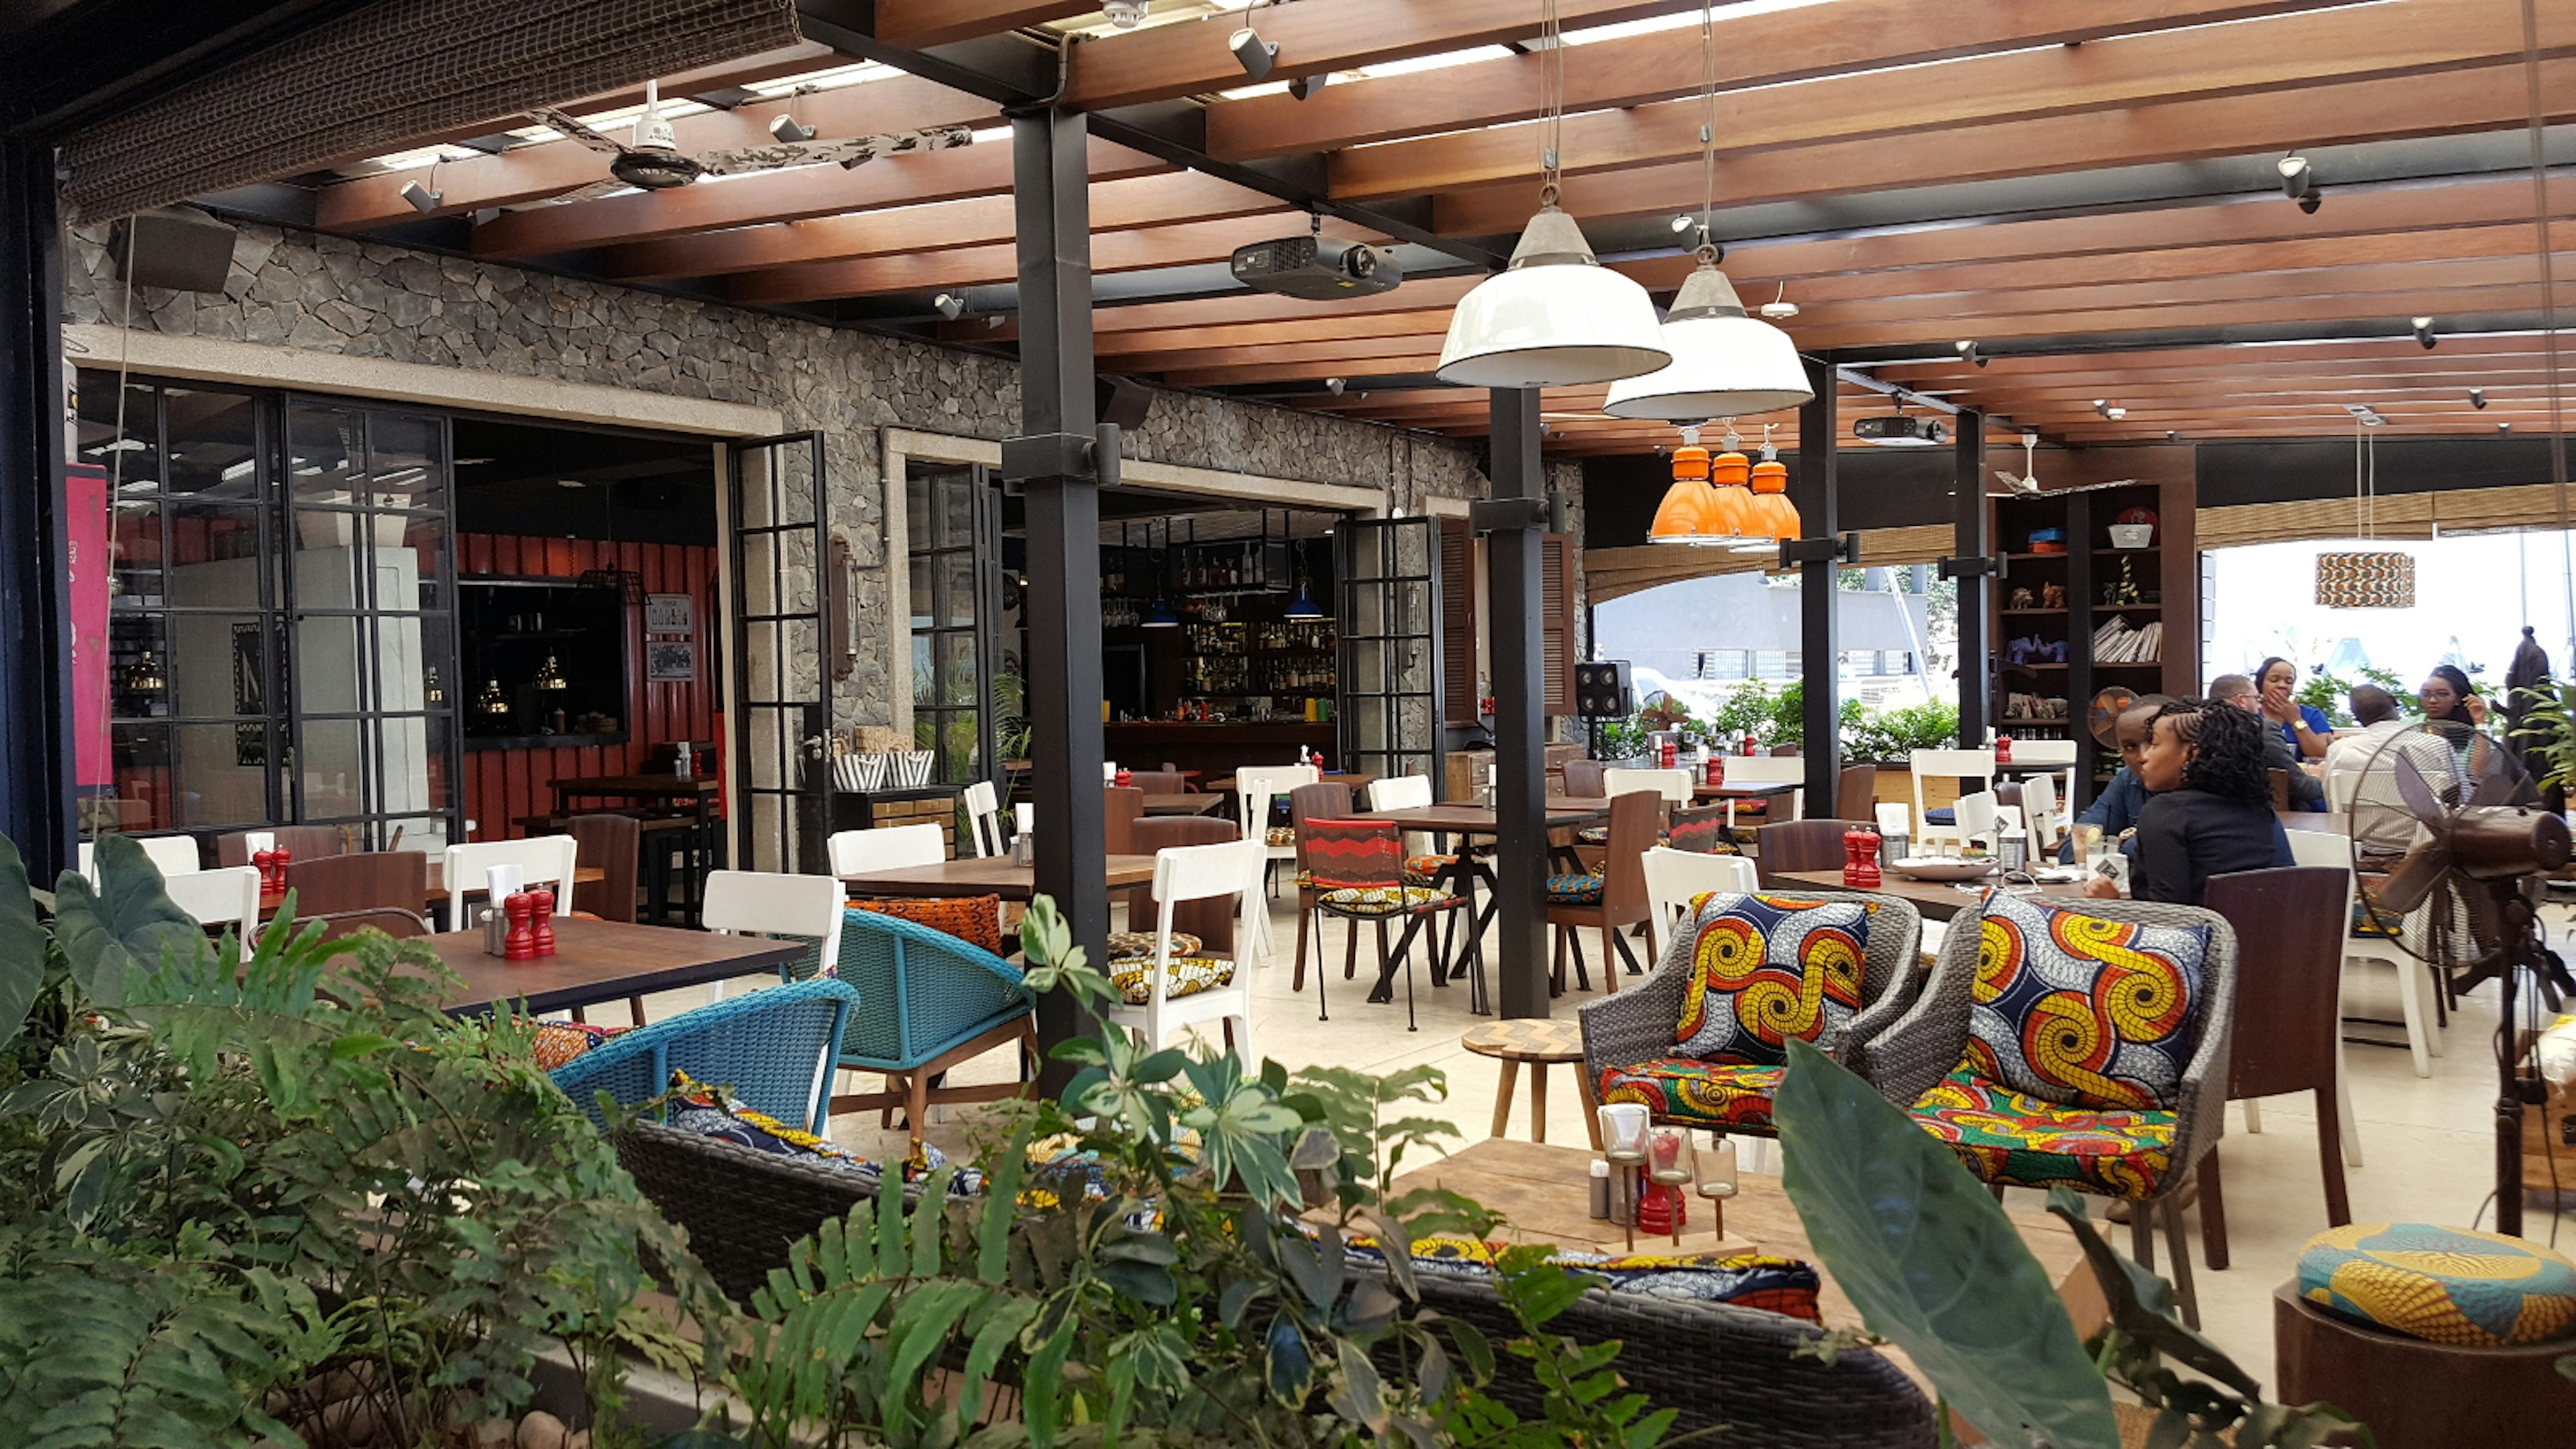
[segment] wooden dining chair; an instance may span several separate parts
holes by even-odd
[[[2235,1014],[2239,1025],[2231,1040],[2227,1096],[2230,1101],[2304,1091],[2313,1092],[2329,1226],[2342,1226],[2352,1221],[2344,1173],[2338,1093],[2339,989],[2347,894],[2346,872],[2326,866],[2297,866],[2214,876],[2208,881],[2204,905],[2228,920],[2238,939],[2240,959],[2261,965],[2236,974]],[[2213,1271],[2229,1265],[2218,1145],[2212,1145],[2198,1163],[2201,1229],[2205,1261]]]
[[[427,893],[427,855],[416,850],[330,856],[310,860],[291,859],[286,868],[286,886],[294,893],[298,918],[323,916],[361,910],[394,909],[418,915],[424,913]]]
[[[1133,825],[1144,817],[1144,789],[1133,787],[1104,786],[1104,831],[1106,854],[1140,854],[1133,842],[1131,833]]]
[[[1628,926],[1646,924],[1651,911],[1643,877],[1643,855],[1655,845],[1664,809],[1664,797],[1652,790],[1635,790],[1612,797],[1599,872],[1590,875],[1558,874],[1547,878],[1545,920],[1555,931],[1552,995],[1564,991],[1566,950],[1572,944],[1579,987],[1589,990],[1588,975],[1575,929],[1590,925],[1602,933],[1606,991],[1616,991],[1621,960],[1632,974],[1643,974],[1623,935]]]
[[[368,928],[381,930],[395,940],[414,939],[432,934],[429,924],[419,913],[388,907],[338,912],[315,916],[299,917],[299,926],[320,922],[325,926],[324,941],[337,940]]]
[[[576,844],[576,866],[600,869],[603,879],[574,885],[571,909],[609,921],[634,922],[636,915],[641,829],[637,818],[622,813],[602,812],[572,816],[566,829]]]
[[[1179,772],[1130,770],[1130,786],[1148,794],[1174,794],[1193,793],[1187,777]]]
[[[1876,767],[1870,764],[1846,765],[1838,775],[1835,806],[1835,814],[1840,818],[1858,820],[1872,818],[1875,807]]]
[[[1842,836],[1860,822],[1836,819],[1811,819],[1763,825],[1757,833],[1755,864],[1764,889],[1782,886],[1778,878],[1782,873],[1839,869],[1845,859]]]
[[[1167,848],[1213,844],[1241,838],[1235,822],[1208,816],[1147,816],[1133,821],[1130,854],[1156,854]],[[1204,952],[1236,959],[1236,903],[1216,896],[1176,902],[1172,929],[1198,938]],[[1137,887],[1131,900],[1130,931],[1142,929],[1137,923],[1159,920],[1160,907],[1148,885]]]
[[[274,837],[273,845],[289,851],[292,863],[346,854],[346,839],[340,827],[324,825],[275,825],[260,828]],[[217,866],[228,867],[253,864],[248,838],[252,831],[232,831],[215,836]]]
[[[1603,777],[1606,766],[1604,762],[1586,759],[1569,759],[1561,766],[1565,794],[1570,797],[1583,798],[1597,798],[1603,794]]]
[[[1292,990],[1304,988],[1307,948],[1311,925],[1316,945],[1316,964],[1319,975],[1324,970],[1320,920],[1316,917],[1319,892],[1315,889],[1305,848],[1304,824],[1309,819],[1346,819],[1355,813],[1353,787],[1338,781],[1299,786],[1289,792],[1292,825],[1297,829],[1298,932]],[[1355,973],[1355,966],[1346,971],[1346,977]]]

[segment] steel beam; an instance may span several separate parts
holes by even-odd
[[[1104,803],[1097,776],[1105,750],[1098,702],[1103,696],[1100,618],[1098,460],[1084,451],[1096,432],[1085,118],[1078,112],[1046,107],[1012,116],[1021,330],[1022,436],[1004,443],[1005,478],[1023,492],[1029,584],[1028,676],[1036,832],[1035,885],[1053,900],[1091,962],[1105,963],[1108,922]],[[1066,996],[1051,992],[1038,1001],[1039,1039],[1046,1046],[1095,1030]],[[1043,1080],[1059,1091],[1071,1068],[1050,1062]]]
[[[1491,494],[1494,501],[1523,500],[1541,505],[1487,534],[1490,670],[1496,704],[1493,779],[1498,831],[1494,863],[1499,1014],[1505,1018],[1550,1015],[1548,962],[1544,946],[1546,857],[1542,630],[1544,493],[1538,389],[1495,389],[1490,395]],[[1616,970],[1616,961],[1605,957],[1603,970]]]
[[[64,273],[51,145],[24,138],[0,137],[0,355],[0,538],[10,542],[0,553],[0,700],[0,834],[16,843],[34,882],[48,884],[73,861],[69,785],[74,763],[69,660],[71,635],[64,583],[71,576],[63,515],[65,447],[63,358],[59,307]],[[92,558],[80,565],[94,574],[106,561]]]
[[[1995,675],[1991,659],[1988,621],[1995,583],[1991,573],[1974,572],[1957,577],[1958,696],[1960,719],[1958,738],[1963,746],[1983,740],[1995,713],[1992,686]],[[1989,510],[1984,494],[1984,414],[1973,410],[1960,411],[1954,418],[1954,557],[1981,560],[1989,556]]]
[[[1840,760],[1836,713],[1838,682],[1838,634],[1835,604],[1840,560],[1826,556],[1801,563],[1801,639],[1804,706],[1805,814],[1816,819],[1830,816],[1835,807]],[[1837,370],[1833,363],[1801,358],[1815,397],[1799,409],[1799,448],[1790,489],[1807,539],[1834,539],[1840,533],[1836,463],[1839,436]]]

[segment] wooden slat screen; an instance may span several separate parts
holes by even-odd
[[[2558,527],[2560,505],[2555,485],[2538,485],[2381,495],[2370,508],[2374,535],[2392,539],[2425,539],[2441,533]],[[2359,537],[2361,532],[2354,499],[2346,498],[2196,509],[2196,545],[2203,550],[2262,543]],[[2568,501],[2576,509],[2576,493]]]
[[[1576,657],[1575,640],[1577,636],[1573,581],[1575,576],[1574,547],[1569,535],[1547,534],[1542,537],[1542,600],[1544,715],[1555,717],[1574,713],[1574,687],[1571,667]]]
[[[1464,519],[1442,519],[1439,524],[1442,651],[1442,719],[1449,726],[1471,726],[1477,722],[1478,682],[1481,676],[1475,606],[1481,596],[1473,536]]]

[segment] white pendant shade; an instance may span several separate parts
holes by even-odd
[[[1705,257],[1680,290],[1660,333],[1674,358],[1669,367],[1613,384],[1603,410],[1613,417],[1686,421],[1750,416],[1802,405],[1814,395],[1792,340],[1775,325],[1747,315],[1726,277]]]
[[[1436,376],[1453,385],[1488,388],[1524,388],[1594,384],[1634,377],[1665,367],[1672,359],[1645,289],[1628,276],[1599,266],[1574,220],[1551,205],[1534,217],[1522,235],[1507,270],[1478,284],[1455,308]]]

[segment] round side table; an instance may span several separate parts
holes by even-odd
[[[1556,1064],[1572,1064],[1583,1105],[1586,1127],[1595,1151],[1600,1149],[1598,1120],[1592,1110],[1593,1091],[1584,1071],[1582,1039],[1578,1023],[1569,1019],[1528,1018],[1499,1020],[1474,1026],[1462,1036],[1464,1049],[1501,1061],[1499,1090],[1490,1137],[1505,1137],[1520,1064],[1531,1063],[1531,1106],[1533,1141],[1546,1143],[1548,1068]]]

